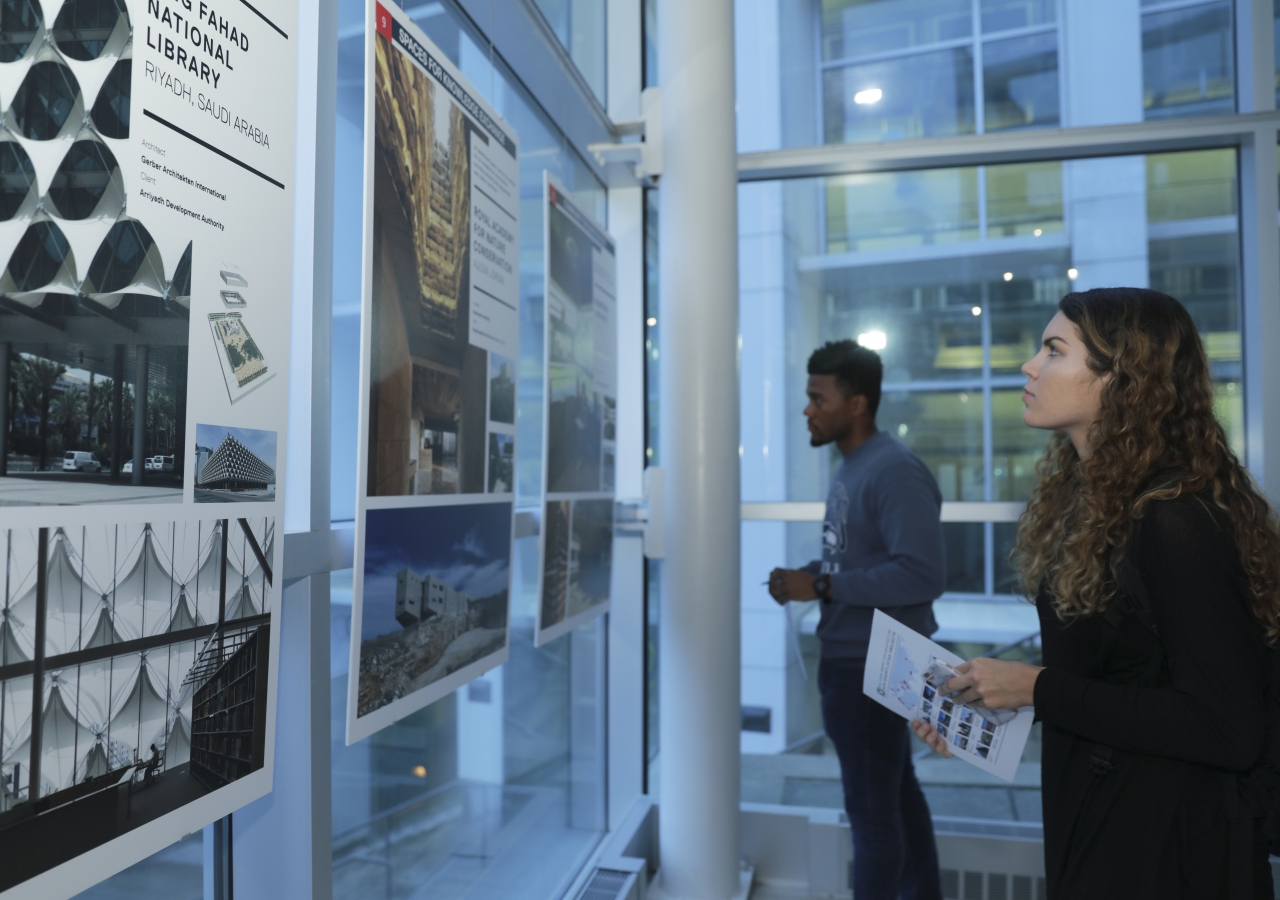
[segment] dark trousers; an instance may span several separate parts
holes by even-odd
[[[931,815],[913,769],[908,722],[864,695],[862,689],[864,667],[861,661],[842,662],[822,659],[817,673],[825,732],[834,745],[840,762],[846,809],[851,826],[854,849],[854,897],[858,900],[941,900],[940,878]]]

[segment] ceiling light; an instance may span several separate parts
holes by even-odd
[[[981,316],[982,312],[982,308],[979,306],[973,306],[971,312],[972,310],[972,315],[976,317]]]
[[[650,327],[654,327],[657,323],[657,319],[655,317],[651,317],[646,320],[646,324]]]
[[[882,99],[883,93],[881,89],[877,88],[870,88],[856,92],[854,98],[855,104],[862,105],[874,104]]]
[[[871,331],[857,336],[857,343],[866,348],[876,351],[883,350],[887,345],[887,337],[885,333],[881,331]]]
[[[1067,275],[1069,279],[1075,281],[1078,277],[1078,270],[1075,268],[1069,268],[1067,271]]]
[[[1042,229],[1038,228],[1034,230],[1033,234],[1036,238],[1042,235]]]
[[[1013,277],[1013,272],[1005,272],[1003,275],[1003,279],[1006,283],[1012,281]]]

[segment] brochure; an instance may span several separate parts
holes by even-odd
[[[955,674],[955,668],[964,662],[961,658],[877,609],[874,614],[864,679],[864,694],[908,720],[928,720],[949,743],[951,751],[956,757],[1009,782],[1013,781],[1034,717],[1033,707],[994,711],[977,704],[963,704],[948,698],[941,687]]]

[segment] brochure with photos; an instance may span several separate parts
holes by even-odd
[[[864,694],[907,719],[929,721],[948,742],[954,756],[1007,781],[1013,782],[1035,714],[1032,706],[1016,710],[990,710],[980,705],[958,703],[947,696],[941,687],[956,674],[955,669],[963,660],[943,647],[900,623],[878,609],[874,614],[863,687]]]

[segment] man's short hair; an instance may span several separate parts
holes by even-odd
[[[827,343],[813,352],[808,361],[808,375],[833,375],[841,392],[846,398],[860,394],[866,396],[870,413],[874,420],[880,400],[883,371],[883,363],[878,353],[847,339]]]

